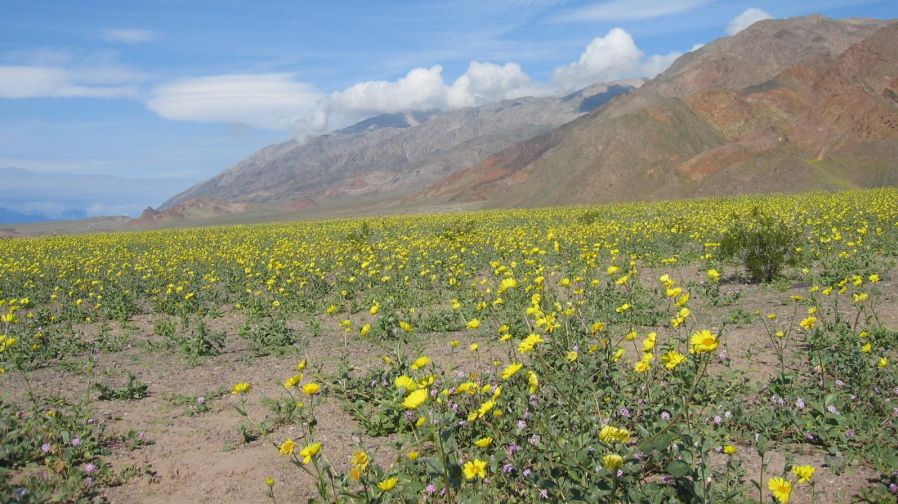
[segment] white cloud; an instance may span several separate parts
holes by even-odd
[[[445,103],[445,87],[442,76],[442,66],[436,65],[429,68],[414,68],[407,75],[394,82],[386,81],[370,81],[358,83],[342,91],[334,92],[328,99],[329,108],[344,112],[350,112],[363,114],[396,112],[404,110],[423,110],[443,107]]]
[[[158,33],[148,30],[132,28],[122,28],[116,29],[111,28],[103,30],[102,36],[105,41],[129,44],[135,44],[149,42],[158,39]]]
[[[749,8],[734,18],[729,24],[726,29],[727,35],[734,35],[747,28],[756,22],[767,19],[772,19],[772,16],[768,13],[760,9],[754,8]]]
[[[578,89],[592,84],[625,78],[640,77],[652,77],[668,68],[673,61],[682,54],[678,52],[673,52],[666,55],[655,55],[645,58],[643,52],[637,46],[631,35],[621,28],[613,28],[605,36],[595,38],[585,49],[578,61],[555,69],[554,75],[555,85],[564,90]]]
[[[292,129],[298,138],[344,127],[376,114],[415,110],[451,109],[476,105],[499,100],[547,92],[533,86],[530,79],[516,63],[499,64],[472,62],[467,71],[450,85],[444,81],[441,66],[414,69],[395,81],[364,81],[330,94],[323,94],[310,85],[294,79],[293,74],[247,74],[211,76],[180,80],[154,88],[146,104],[149,109],[168,119],[203,122],[231,122],[269,129]]]
[[[149,109],[168,119],[186,121],[240,123],[263,129],[288,129],[296,118],[313,112],[318,101],[323,95],[311,85],[294,80],[292,74],[272,74],[234,74],[184,79],[154,88],[146,104]]]
[[[643,73],[642,76],[651,78],[661,73],[671,66],[674,61],[683,54],[679,52],[672,52],[665,55],[653,55],[649,57],[642,63],[641,68]]]
[[[467,71],[452,84],[447,91],[447,105],[451,108],[467,107],[485,103],[517,98],[522,96],[542,94],[546,92],[534,86],[530,78],[517,63],[507,63],[501,66],[492,63],[472,61],[469,65]]]
[[[16,99],[25,98],[50,97],[56,98],[66,97],[115,98],[134,96],[137,91],[131,83],[140,79],[140,74],[122,68],[108,67],[70,69],[61,67],[21,65],[0,65],[0,98]]]
[[[613,22],[657,18],[682,13],[693,9],[710,2],[712,0],[610,0],[603,2],[578,8],[554,17],[552,21],[559,23],[598,22]]]
[[[366,81],[326,94],[288,74],[245,74],[198,77],[175,81],[155,88],[146,103],[147,108],[166,118],[185,121],[238,123],[264,129],[291,129],[299,139],[344,127],[374,115],[412,110],[449,110],[520,97],[566,92],[601,82],[630,77],[651,77],[666,69],[681,53],[645,57],[629,33],[620,28],[614,28],[604,36],[593,39],[577,62],[556,69],[552,83],[535,83],[517,63],[498,64],[472,61],[464,73],[450,83],[445,80],[441,65],[414,68],[395,81]]]

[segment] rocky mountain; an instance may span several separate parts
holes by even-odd
[[[838,21],[817,17],[761,21],[732,37],[718,40],[678,59],[669,69],[637,90],[571,123],[490,156],[477,165],[458,172],[412,197],[411,201],[446,202],[481,201],[487,206],[524,206],[717,195],[738,193],[850,188],[898,184],[898,50],[898,23],[873,20]]]
[[[313,138],[304,143],[293,140],[264,148],[226,171],[175,196],[161,206],[161,210],[179,212],[193,200],[206,200],[205,207],[213,206],[207,200],[260,205],[278,205],[286,209],[313,207],[316,202],[362,198],[368,201],[389,200],[417,192],[463,168],[473,165],[487,156],[534,136],[545,133],[604,105],[614,98],[635,90],[643,81],[622,81],[591,87],[563,97],[527,97],[447,112],[409,112],[377,116],[333,133]]]

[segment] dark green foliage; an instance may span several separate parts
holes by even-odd
[[[747,215],[734,215],[731,226],[724,234],[720,244],[720,252],[723,257],[741,261],[752,280],[756,282],[771,282],[780,275],[784,267],[793,256],[799,236],[791,227],[762,212],[757,208],[753,208]]]

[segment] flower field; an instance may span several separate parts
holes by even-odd
[[[348,502],[894,502],[898,493],[898,320],[898,189],[866,191],[432,215],[420,215],[6,240],[0,242],[0,496],[2,501],[283,502],[301,499]],[[182,494],[185,478],[201,490]]]

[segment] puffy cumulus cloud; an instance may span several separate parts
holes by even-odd
[[[513,98],[566,92],[594,84],[622,78],[653,76],[667,68],[681,53],[645,57],[629,33],[620,28],[614,28],[604,36],[594,39],[576,62],[556,69],[553,82],[535,83],[517,63],[498,64],[472,61],[463,74],[450,83],[445,79],[441,65],[415,68],[395,81],[380,80],[360,82],[341,90],[326,94],[294,78],[293,74],[245,74],[210,76],[180,80],[156,87],[147,101],[147,107],[162,116],[173,120],[240,123],[259,128],[291,129],[297,139],[344,127],[377,114],[419,110],[450,110]]]
[[[441,66],[413,69],[396,81],[368,81],[357,83],[345,89],[326,94],[306,83],[296,80],[292,74],[242,74],[210,76],[178,80],[155,88],[145,104],[149,109],[168,119],[185,121],[238,123],[265,129],[292,129],[298,138],[347,126],[372,115],[412,110],[448,109],[476,105],[506,97],[521,96],[531,81],[515,63],[503,66],[476,62],[450,86],[444,81]]]
[[[756,22],[767,19],[772,19],[772,17],[769,13],[757,8],[748,8],[732,20],[727,26],[726,31],[728,35],[734,35],[747,28]]]
[[[14,99],[47,97],[52,98],[77,97],[98,98],[117,98],[133,96],[138,93],[134,84],[142,78],[140,74],[123,68],[105,67],[75,69],[56,66],[22,65],[0,65],[0,98]]]
[[[296,118],[293,129],[298,138],[308,135],[346,126],[373,115],[413,110],[450,110],[528,95],[545,94],[546,90],[534,86],[529,77],[516,62],[503,65],[476,61],[470,63],[466,71],[450,84],[445,81],[442,68],[439,64],[428,68],[415,68],[396,81],[370,81],[358,83],[343,90],[334,92],[318,101],[316,108]]]
[[[523,96],[545,94],[547,90],[534,86],[530,78],[517,63],[507,63],[501,66],[491,63],[473,61],[469,66],[465,73],[457,79],[447,90],[447,105],[451,108],[457,108],[473,106],[484,103],[517,98]]]
[[[264,129],[285,129],[291,127],[297,117],[307,117],[314,111],[323,94],[311,85],[294,80],[293,75],[284,73],[267,74],[232,74],[184,79],[159,86],[153,90],[145,105],[164,118],[185,121],[238,123]]]
[[[109,28],[104,30],[101,35],[104,40],[111,42],[130,44],[135,44],[153,41],[158,38],[158,33],[148,30],[133,28]]]
[[[344,90],[332,93],[319,105],[319,114],[323,112],[328,115],[328,127],[339,127],[347,125],[351,121],[375,114],[396,112],[408,110],[424,110],[445,108],[446,87],[442,77],[442,66],[436,65],[429,68],[414,68],[403,77],[395,81],[368,81],[355,84]]]
[[[665,70],[682,53],[674,52],[664,55],[653,55],[646,58],[630,34],[621,28],[613,28],[605,36],[595,38],[586,48],[577,62],[557,68],[554,73],[555,85],[564,90],[578,89],[595,83],[634,77],[652,77]]]

